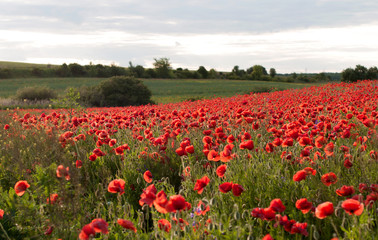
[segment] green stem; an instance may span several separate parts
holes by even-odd
[[[3,227],[3,226],[0,222],[0,226],[5,235],[8,240],[11,240],[7,233]]]

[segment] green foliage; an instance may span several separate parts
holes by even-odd
[[[17,92],[15,98],[19,100],[27,100],[34,101],[45,100],[49,100],[57,97],[57,93],[53,90],[47,87],[27,87],[17,90]]]
[[[377,67],[371,67],[368,69],[365,67],[361,65],[355,65],[357,66],[353,69],[354,68],[348,68],[342,71],[341,75],[342,77],[341,81],[346,82],[355,82],[359,80],[372,79],[377,79],[378,75],[378,71]]]
[[[205,79],[208,78],[209,73],[208,72],[204,66],[200,66],[198,70],[196,71],[202,76],[200,77]]]
[[[106,80],[99,85],[99,90],[103,96],[102,106],[108,106],[106,107],[115,106],[143,105],[151,103],[151,91],[139,80],[129,77],[113,77],[107,80]]]
[[[276,70],[274,68],[270,68],[269,73],[270,77],[273,78],[277,75]]]
[[[162,78],[170,78],[172,77],[171,64],[168,58],[162,58],[158,59],[154,58],[154,62],[155,61],[153,64],[155,68],[157,77]]]
[[[72,118],[73,110],[76,109],[77,109],[81,107],[79,103],[80,96],[80,92],[78,91],[74,88],[67,88],[65,92],[65,96],[59,99],[57,99],[53,100],[54,104],[61,108],[66,108],[70,110],[70,114]]]

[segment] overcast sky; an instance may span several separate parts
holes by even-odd
[[[129,62],[151,68],[155,58],[168,57],[174,68],[180,67],[194,69],[201,66],[229,72],[237,64],[241,70],[259,64],[267,68],[275,68],[279,73],[302,72],[338,72],[361,63],[367,67],[378,65],[378,0],[357,1],[353,0],[228,0],[87,0],[0,0],[0,60],[58,64],[76,62],[81,64],[96,63],[109,64],[114,63],[121,66],[128,66]]]

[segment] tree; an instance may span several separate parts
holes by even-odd
[[[152,103],[150,99],[152,94],[151,92],[141,81],[131,77],[113,77],[106,80],[99,85],[99,90],[103,96],[103,101],[100,105],[107,107],[121,106],[138,105],[142,105]]]
[[[255,65],[252,67],[252,71],[251,75],[252,79],[257,80],[262,80],[263,76],[264,76],[268,75],[266,69],[261,65]]]
[[[208,72],[205,67],[202,66],[201,65],[197,71],[201,76],[201,77],[205,79],[208,78]]]
[[[365,67],[361,65],[355,65],[357,66],[353,69],[354,68],[348,68],[342,71],[341,76],[342,76],[341,81],[344,82],[355,82],[359,80],[371,79],[375,79],[376,78],[378,74],[378,70],[377,67],[372,67],[368,69]]]
[[[378,75],[378,68],[376,67],[370,67],[367,72],[367,79],[377,79]]]
[[[72,75],[72,76],[77,77],[81,77],[85,75],[86,73],[85,68],[82,66],[76,63],[72,63],[68,65],[68,67]]]
[[[157,77],[166,78],[170,78],[172,73],[171,72],[171,65],[168,58],[162,58],[158,59],[154,58],[154,62],[155,61],[153,64],[155,68],[157,76]]]
[[[269,73],[270,77],[273,78],[277,75],[275,74],[277,74],[275,69],[274,68],[270,68]]]

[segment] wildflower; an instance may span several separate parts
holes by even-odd
[[[350,215],[354,215],[358,216],[361,215],[364,209],[364,204],[361,203],[357,200],[352,199],[348,199],[344,201],[343,202],[341,206],[345,211],[347,213]]]
[[[30,187],[30,186],[27,181],[21,180],[16,183],[14,189],[15,187],[15,191],[18,196],[22,196],[25,193],[26,189]]]
[[[223,183],[219,185],[219,189],[222,193],[226,193],[232,190],[232,187],[233,183],[231,182],[227,182]]]
[[[51,194],[49,198],[47,198],[47,204],[53,204],[57,202],[58,200],[58,196],[59,198],[58,194],[54,193],[55,194]]]
[[[113,193],[120,193],[120,195],[124,194],[125,182],[124,180],[120,179],[116,179],[112,181],[111,181],[108,186],[108,192]]]
[[[210,207],[205,205],[201,200],[200,200],[196,209],[195,210],[195,214],[199,216],[203,215],[203,217],[206,213],[207,212],[210,210]]]
[[[330,215],[332,215],[334,211],[333,203],[331,202],[324,202],[316,207],[315,212],[315,216],[320,219],[323,219]]]
[[[119,225],[126,229],[128,229],[134,231],[136,234],[137,230],[134,225],[133,222],[129,221],[131,220],[118,219],[117,222]]]
[[[81,231],[79,235],[79,239],[81,240],[85,240],[89,239],[96,234],[96,233],[92,224],[88,224],[84,226]]]
[[[210,179],[206,176],[205,176],[200,179],[198,179],[194,187],[194,190],[199,192],[197,193],[200,194],[203,192],[205,186],[206,187],[210,181]]]
[[[243,142],[239,145],[240,150],[241,149],[245,149],[252,150],[254,147],[254,142],[252,140],[248,140]]]
[[[216,175],[217,173],[218,177],[222,177],[220,178],[224,177],[227,167],[227,165],[220,165],[216,170]]]
[[[302,213],[305,214],[309,212],[312,208],[312,203],[307,200],[306,198],[302,198],[302,199],[297,200],[295,205],[297,209],[301,210]]]
[[[170,232],[171,228],[171,224],[168,220],[164,219],[160,219],[158,222],[158,225],[159,229],[160,229],[167,232],[168,233]]]
[[[355,193],[355,191],[353,187],[354,186],[349,186],[343,185],[342,187],[336,190],[337,195],[342,196],[347,196],[351,195]]]
[[[278,199],[274,199],[270,202],[270,206],[268,206],[276,212],[281,212],[285,211],[286,207],[283,204],[281,200],[282,199],[276,198]]]
[[[152,173],[148,170],[144,172],[143,177],[144,179],[147,183],[151,183],[152,181]]]
[[[107,234],[108,232],[108,223],[104,220],[100,218],[93,219],[91,223],[95,231],[96,232],[100,232],[104,234]]]
[[[70,180],[69,169],[69,167],[64,168],[64,166],[63,165],[59,165],[57,168],[56,173],[58,178],[62,178],[64,176],[66,180]]]
[[[153,183],[147,187],[147,188],[143,190],[143,192],[140,197],[142,198],[139,201],[140,206],[143,206],[145,204],[149,205],[151,207],[153,204],[156,198],[156,195],[157,191]]]
[[[322,181],[324,185],[329,186],[332,184],[335,184],[337,181],[337,176],[332,172],[324,174],[321,178],[321,182]]]
[[[233,184],[232,187],[232,192],[234,196],[240,196],[243,191],[244,191],[244,189],[241,185],[237,184]]]
[[[169,212],[174,212],[184,210],[186,207],[186,201],[184,197],[180,195],[172,195],[174,196],[170,196],[169,200],[166,205],[165,207],[168,213]]]

